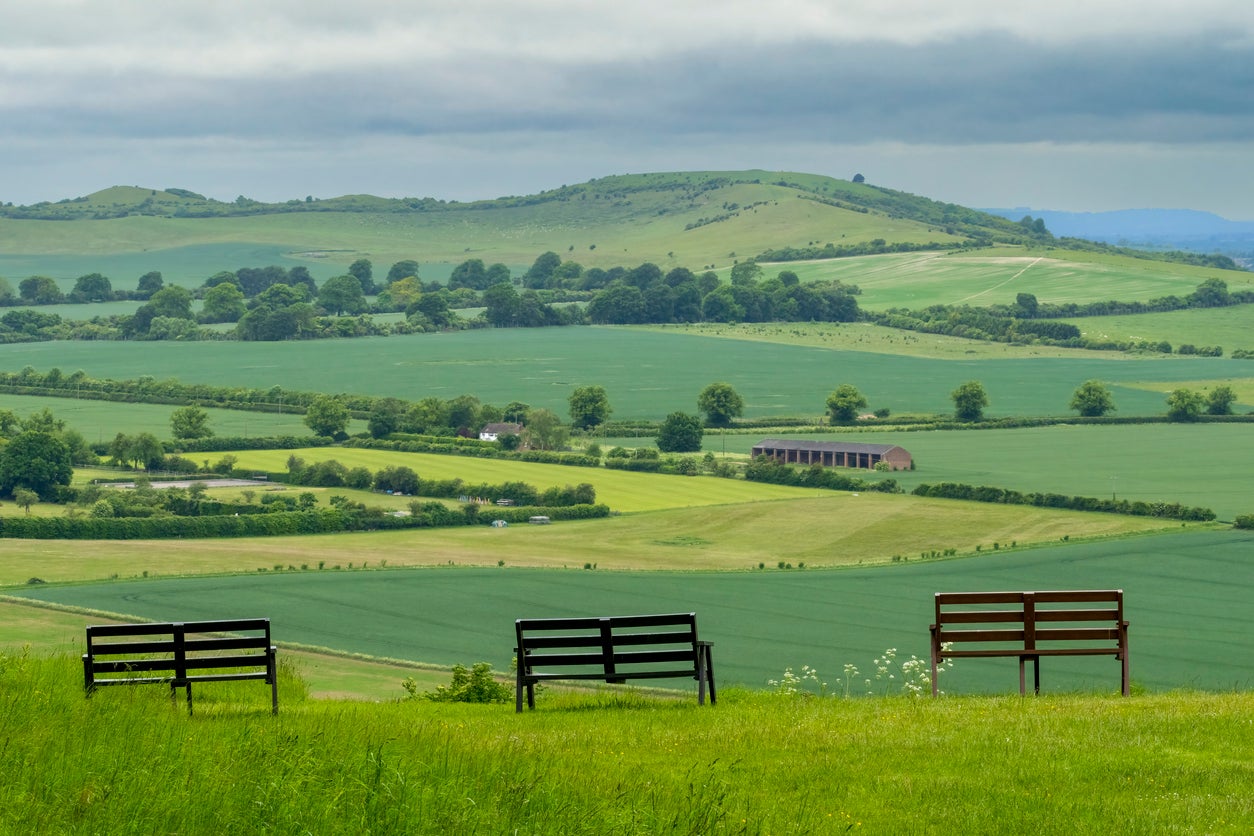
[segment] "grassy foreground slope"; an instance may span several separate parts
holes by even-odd
[[[285,676],[279,717],[268,715],[260,688],[202,689],[196,717],[189,718],[157,688],[111,689],[85,701],[76,658],[0,657],[0,733],[7,742],[0,752],[0,830],[16,833],[97,832],[470,833],[975,833],[1241,833],[1254,815],[1249,694],[1088,697],[817,700],[724,691],[717,706],[698,709],[693,700],[571,697],[517,717],[511,707],[404,702],[373,704],[302,701],[299,681]]]

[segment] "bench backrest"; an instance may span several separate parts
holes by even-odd
[[[640,676],[660,678],[694,676],[698,668],[698,639],[695,613],[574,618],[520,619],[516,621],[518,665],[531,679],[604,678],[609,681]]]
[[[235,619],[197,622],[91,625],[86,627],[86,651],[83,656],[85,683],[89,689],[97,685],[171,681],[177,683],[198,679],[203,671],[238,669],[234,674],[214,674],[215,679],[235,678],[247,679],[273,676],[273,649],[271,644],[269,619]]]
[[[997,643],[1030,651],[1056,648],[1065,643],[1085,642],[1096,648],[1115,643],[1115,647],[1123,647],[1126,640],[1122,590],[1056,590],[1052,591],[939,593],[935,594],[935,620],[933,628],[933,642],[936,647],[950,643],[957,645],[943,654],[950,657],[966,655],[961,645],[973,643]]]

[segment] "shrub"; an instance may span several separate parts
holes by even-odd
[[[463,665],[454,665],[452,669],[452,683],[447,686],[439,686],[433,691],[418,693],[416,683],[412,678],[406,678],[401,685],[408,693],[410,699],[423,699],[435,702],[508,703],[513,697],[510,687],[494,679],[490,664],[486,662],[477,662],[469,670]]]

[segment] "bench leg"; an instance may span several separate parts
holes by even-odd
[[[712,659],[712,647],[708,645],[704,647],[705,663],[705,672],[708,680],[710,703],[712,705],[716,704],[716,690]]]
[[[1025,666],[1027,657],[1021,656],[1019,658],[1019,683],[1021,696],[1026,695],[1025,676]]]

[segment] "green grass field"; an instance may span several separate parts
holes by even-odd
[[[267,615],[273,620],[276,639],[384,657],[447,664],[489,660],[499,671],[509,668],[514,617],[696,610],[704,637],[714,640],[719,682],[761,688],[787,666],[811,665],[833,680],[847,663],[864,670],[887,648],[896,648],[899,657],[926,656],[933,592],[949,590],[1083,588],[1125,589],[1135,683],[1148,690],[1249,688],[1254,682],[1254,655],[1250,654],[1251,616],[1246,591],[1254,580],[1248,556],[1254,533],[1214,531],[1037,548],[955,560],[914,560],[890,567],[831,570],[769,570],[720,573],[626,572],[467,567],[371,571],[319,570],[180,579],[156,579],[9,589],[11,595],[65,605],[160,620]],[[1117,688],[1117,664],[1112,660],[1068,657],[1043,663],[1042,684],[1049,692]],[[1007,691],[1018,685],[1014,662],[961,660],[946,687],[952,692]]]
[[[81,434],[91,443],[108,442],[119,432],[131,435],[146,431],[166,440],[171,436],[170,415],[178,407],[167,405],[126,403],[75,398],[23,396],[0,393],[0,409],[10,410],[22,418],[46,408]],[[285,414],[206,408],[209,426],[218,437],[242,437],[307,436],[312,433],[303,422],[303,414]],[[354,420],[350,422],[349,432],[364,431],[366,422]],[[197,461],[206,456],[220,459],[220,454],[196,454],[191,457]]]
[[[782,270],[792,270],[804,281],[837,279],[862,289],[859,305],[872,311],[896,307],[920,309],[933,305],[966,305],[982,307],[994,304],[1013,304],[1018,293],[1032,293],[1044,304],[1085,303],[1115,299],[1123,301],[1144,300],[1171,295],[1187,296],[1206,278],[1222,278],[1233,289],[1250,289],[1254,274],[1092,253],[1000,247],[992,249],[949,253],[931,252],[890,254],[821,261],[763,264],[764,275],[773,276]]]
[[[1160,696],[821,700],[724,690],[715,707],[634,695],[541,697],[541,708],[518,717],[511,706],[394,702],[370,705],[305,700],[300,679],[282,670],[279,717],[271,717],[255,682],[201,687],[194,718],[170,705],[161,688],[107,689],[85,700],[76,656],[6,657],[0,685],[0,771],[0,830],[15,833],[111,832],[166,833],[276,832],[285,833],[742,833],[746,834],[925,833],[1244,833],[1252,816],[1250,695],[1175,693]]]
[[[911,453],[917,469],[892,474],[908,491],[920,483],[952,482],[1095,497],[1115,497],[1152,502],[1175,502],[1212,508],[1223,519],[1254,512],[1254,476],[1238,463],[1248,454],[1250,430],[1245,424],[1142,424],[1114,426],[1059,426],[1005,430],[922,432],[836,432],[829,434],[771,433],[775,437],[899,445]],[[747,455],[763,435],[757,432],[710,435],[704,439],[707,450]]]
[[[1254,350],[1254,336],[1250,332],[1250,311],[1246,305],[1226,308],[1201,309],[1121,316],[1090,317],[1067,320],[1078,327],[1086,338],[1095,339],[1169,341],[1175,349],[1186,342],[1198,346],[1221,346],[1228,355],[1235,349]]]

